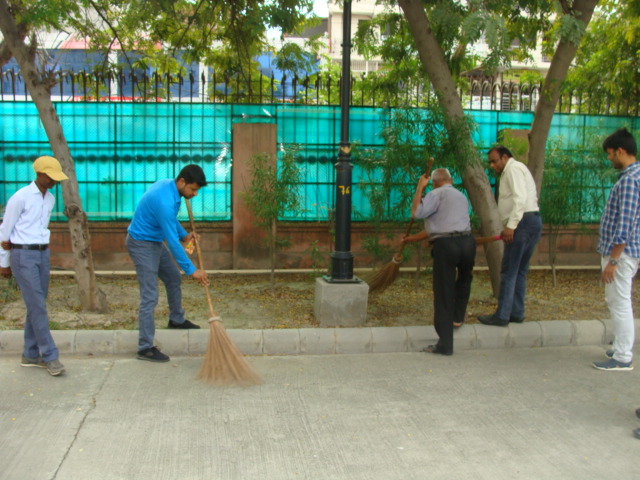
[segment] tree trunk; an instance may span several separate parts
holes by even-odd
[[[464,166],[462,172],[463,183],[468,193],[474,211],[480,218],[482,235],[494,235],[502,231],[503,227],[498,216],[496,204],[488,179],[479,159],[464,114],[461,101],[443,52],[432,30],[421,0],[399,0],[399,4],[403,11],[416,44],[422,64],[434,88],[440,105],[445,115],[446,128],[452,138],[456,139],[457,155]],[[491,242],[485,247],[494,295],[498,296],[500,279],[500,267],[503,249],[502,242]]]
[[[536,108],[533,122],[528,136],[529,142],[529,147],[527,164],[534,178],[539,195],[542,183],[546,145],[554,112],[560,96],[562,86],[579,46],[567,40],[560,40],[552,59],[549,70],[542,87]],[[578,13],[576,18],[584,23],[585,29],[589,23],[598,0],[576,0],[573,4],[573,11]]]
[[[0,29],[4,36],[5,41],[19,65],[21,73],[37,109],[54,155],[60,162],[69,180],[61,182],[65,209],[64,214],[68,217],[72,248],[74,255],[74,266],[76,281],[78,285],[81,303],[84,309],[101,312],[106,310],[106,295],[96,286],[87,217],[82,208],[82,203],[79,195],[74,163],[50,94],[51,85],[50,80],[39,75],[35,65],[34,50],[26,45],[17,27],[6,0],[0,0]]]
[[[270,253],[270,265],[271,269],[270,278],[270,282],[272,290],[275,288],[275,268],[276,264],[277,236],[277,219],[273,218],[271,221],[271,233],[269,237]]]

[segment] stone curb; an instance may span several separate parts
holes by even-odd
[[[433,326],[409,326],[401,327],[323,328],[279,329],[254,330],[230,329],[226,332],[242,352],[248,355],[358,354],[373,353],[416,352],[437,341],[437,335]],[[558,321],[528,322],[501,327],[472,324],[463,326],[454,333],[454,347],[456,351],[478,349],[529,348],[551,346],[609,345],[613,338],[611,322],[599,320]],[[55,330],[52,334],[61,354],[88,355],[96,356],[120,354],[133,354],[137,351],[138,330]],[[157,348],[170,355],[201,355],[205,353],[208,343],[209,330],[205,328],[198,330],[156,330]],[[21,355],[23,346],[23,332],[19,330],[0,331],[0,355]],[[635,326],[640,328],[640,320],[636,319]]]

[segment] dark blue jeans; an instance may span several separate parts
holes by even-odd
[[[138,241],[127,235],[126,243],[129,254],[134,263],[140,289],[139,326],[139,340],[138,347],[140,351],[153,347],[154,343],[155,327],[154,311],[158,301],[158,278],[164,283],[170,312],[169,319],[173,322],[179,324],[184,322],[184,311],[182,307],[181,282],[181,275],[173,258],[164,243],[160,242]]]
[[[541,235],[542,227],[542,222],[539,214],[525,213],[514,232],[514,242],[505,245],[501,268],[501,274],[500,289],[496,317],[507,322],[512,318],[520,319],[524,317],[525,308],[526,280],[530,261]]]

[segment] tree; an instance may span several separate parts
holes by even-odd
[[[83,308],[91,310],[106,309],[106,298],[96,285],[87,219],[79,194],[73,159],[50,94],[52,88],[58,80],[53,72],[35,62],[38,46],[36,34],[45,30],[68,31],[88,39],[92,49],[107,52],[117,46],[124,54],[129,65],[143,66],[154,65],[162,73],[175,73],[183,68],[177,58],[180,51],[184,62],[201,61],[220,70],[228,80],[237,76],[250,79],[258,71],[254,56],[266,47],[266,30],[275,27],[286,33],[309,23],[312,0],[246,0],[230,2],[219,0],[180,0],[176,2],[133,0],[127,2],[84,0],[0,0],[0,30],[4,36],[0,48],[0,68],[12,57],[16,59],[28,90],[37,109],[54,154],[70,179],[62,184],[65,213],[69,220],[76,278]],[[104,65],[103,70],[108,71],[118,65]],[[136,61],[129,54],[134,51],[138,54]]]
[[[638,113],[637,100],[640,95],[640,33],[640,2],[636,0],[621,2],[617,0],[603,0],[596,11],[577,53],[574,67],[569,72],[566,89],[570,91],[589,92],[589,102],[582,102],[586,107],[593,102],[606,102],[611,106],[614,113],[625,114],[631,111],[630,104],[635,106],[635,115]]]
[[[560,2],[562,10],[559,14],[558,27],[558,33],[559,39],[553,55],[549,70],[544,81],[529,134],[529,152],[527,164],[534,178],[539,194],[541,190],[546,146],[552,119],[561,93],[562,87],[581,40],[589,23],[598,0],[564,0]]]
[[[562,84],[597,0],[560,1],[560,11],[554,10],[554,3],[546,0],[487,2],[478,1],[460,2],[445,0],[426,3],[420,0],[398,0],[402,15],[395,11],[379,18],[376,27],[391,33],[374,51],[389,60],[389,69],[401,68],[418,71],[410,60],[416,56],[420,59],[421,69],[429,80],[445,117],[445,127],[456,141],[454,146],[462,177],[474,210],[481,220],[483,234],[494,234],[502,229],[491,190],[472,139],[472,130],[465,121],[461,101],[457,93],[457,86],[461,81],[461,74],[470,58],[468,46],[484,38],[489,48],[489,53],[480,66],[489,74],[507,66],[513,58],[525,59],[545,32],[554,31],[557,43],[549,74],[545,82],[530,134],[529,167],[540,186],[546,141],[552,117]],[[499,286],[499,267],[502,250],[501,244],[495,243],[486,249],[495,294]],[[386,56],[386,51],[395,52],[395,57]],[[407,30],[410,34],[411,42],[407,42]],[[550,27],[555,24],[560,26],[554,30]]]
[[[37,46],[35,36],[31,36],[31,43],[26,45],[25,40],[33,13],[21,8],[21,5],[9,5],[6,0],[0,0],[0,29],[4,37],[3,45],[17,61],[26,85],[35,104],[55,157],[59,160],[69,180],[61,183],[65,208],[64,213],[68,218],[74,262],[74,269],[83,308],[93,311],[104,311],[106,307],[106,297],[96,284],[90,241],[87,216],[82,207],[72,156],[63,132],[61,124],[51,99],[51,89],[56,82],[52,75],[38,70],[35,61],[35,50]],[[47,13],[51,15],[51,11],[45,9]]]
[[[561,228],[571,223],[578,222],[581,204],[581,175],[575,175],[579,168],[575,157],[560,149],[560,141],[554,141],[547,152],[546,171],[542,181],[545,188],[545,195],[540,198],[540,211],[548,232],[547,236],[549,261],[552,271],[554,288],[557,284],[556,275],[556,262],[558,249],[557,242]],[[584,164],[580,168],[585,169]]]
[[[442,48],[431,25],[421,1],[415,0],[398,0],[403,11],[414,40],[422,65],[432,85],[444,115],[445,127],[453,140],[455,156],[461,160],[460,172],[474,210],[481,220],[483,235],[490,235],[502,231],[502,226],[496,210],[494,197],[471,136],[471,131],[465,117],[461,102],[458,96],[453,76]],[[499,269],[502,253],[502,243],[495,242],[486,249],[488,264],[490,268],[493,289],[495,295],[499,290]]]
[[[275,276],[276,252],[278,247],[282,247],[288,243],[285,239],[279,238],[277,234],[277,220],[287,213],[294,213],[299,211],[301,202],[297,186],[300,182],[301,176],[300,168],[296,163],[296,150],[295,148],[284,153],[279,166],[273,158],[265,154],[254,155],[250,160],[252,180],[245,194],[245,199],[247,206],[255,216],[258,225],[265,229],[267,233],[267,242],[270,254],[270,261],[271,271],[270,280],[272,288],[274,287]]]

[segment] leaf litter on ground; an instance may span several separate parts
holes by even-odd
[[[275,278],[275,285],[271,286],[268,274],[225,274],[211,274],[211,292],[215,308],[221,315],[224,328],[260,329],[312,328],[320,326],[314,315],[314,301],[316,276],[304,273],[278,273]],[[557,275],[557,286],[553,286],[553,278],[550,270],[531,270],[528,276],[528,291],[526,303],[526,317],[528,321],[608,319],[609,315],[604,299],[604,290],[599,271],[593,270],[558,270]],[[103,314],[82,311],[75,282],[71,276],[52,275],[49,292],[48,307],[52,329],[136,329],[139,294],[137,282],[134,276],[98,276],[98,285],[107,295],[109,311]],[[386,291],[369,295],[367,319],[363,327],[429,325],[433,323],[432,275],[426,270],[419,273],[404,271]],[[493,297],[488,271],[475,271],[468,311],[469,323],[476,323],[476,316],[494,312],[497,300]],[[18,290],[3,279],[3,293],[0,297],[0,329],[22,329],[26,310]],[[206,298],[201,286],[189,278],[183,278],[183,308],[188,319],[205,328],[209,316]],[[160,296],[156,312],[156,328],[166,328],[169,311],[163,286],[159,282]],[[638,297],[639,282],[634,282],[634,309],[638,312]]]

